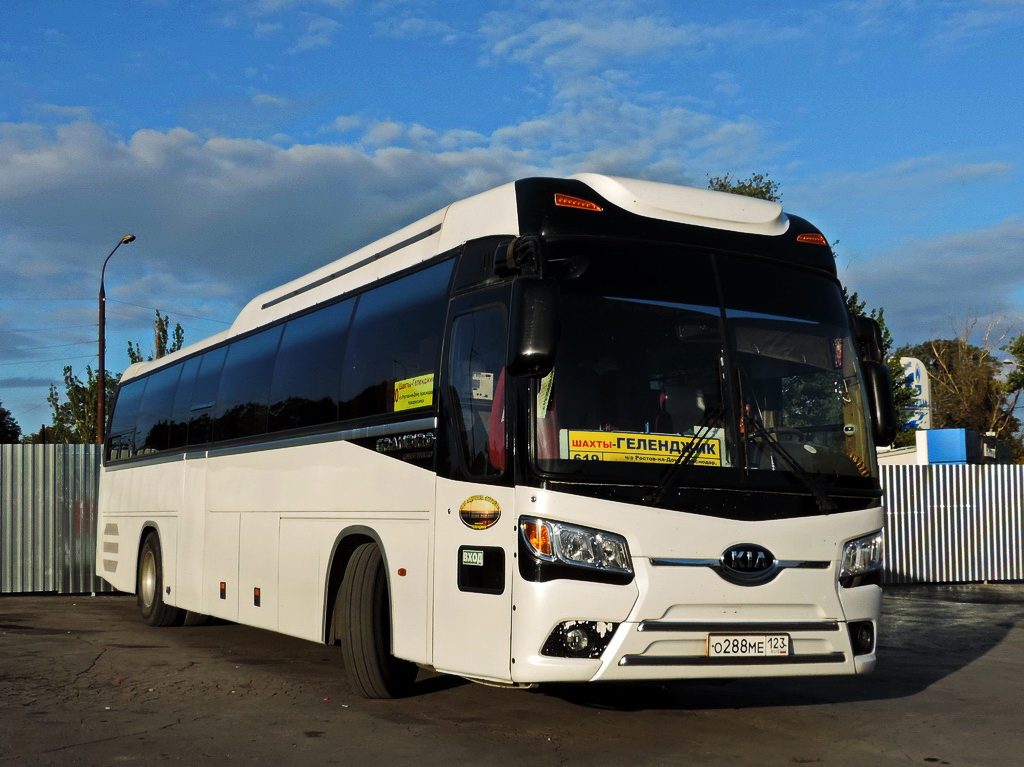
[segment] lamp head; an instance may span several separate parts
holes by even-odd
[[[127,234],[121,238],[120,244],[127,244],[133,242],[136,238],[134,234]]]

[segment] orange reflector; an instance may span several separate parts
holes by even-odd
[[[797,241],[803,243],[815,244],[827,246],[828,242],[822,234],[818,233],[805,233],[797,236]]]
[[[559,206],[591,211],[600,212],[603,208],[589,201],[577,197],[556,193],[554,197],[555,205]]]
[[[402,577],[406,576],[407,572],[408,571],[404,568],[400,568],[397,570],[397,574]]]
[[[533,549],[540,554],[547,556],[552,556],[552,546],[549,528],[545,525],[535,522],[528,521],[523,523],[523,529],[526,536],[527,540]]]

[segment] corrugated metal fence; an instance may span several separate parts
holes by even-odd
[[[881,466],[887,507],[886,524],[886,583],[1007,581],[1024,579],[1024,466],[1000,465],[957,465],[903,466]]]
[[[0,446],[0,593],[31,593],[35,592],[86,593],[113,590],[94,574],[96,504],[100,463],[100,448],[95,445],[4,445]]]
[[[886,583],[1007,581],[1024,579],[1024,466],[882,466],[887,507],[886,530]],[[95,524],[100,452],[96,445],[0,445],[0,593],[87,593],[113,590],[94,574]]]

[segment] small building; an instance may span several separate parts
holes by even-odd
[[[983,435],[970,429],[957,428],[953,429],[922,429],[915,432],[916,442],[914,446],[899,448],[879,448],[878,460],[881,465],[954,465],[1007,464],[1012,463],[1010,446],[1006,441],[997,439],[991,435]]]

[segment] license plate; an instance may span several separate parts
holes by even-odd
[[[786,634],[710,634],[707,638],[707,657],[759,657],[786,656],[790,655],[790,637]]]

